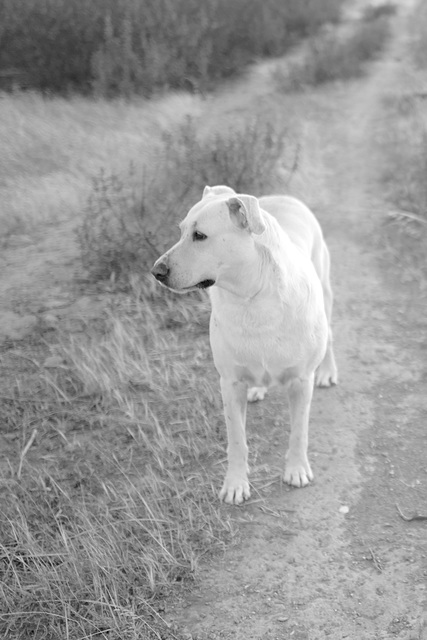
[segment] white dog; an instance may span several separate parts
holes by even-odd
[[[318,386],[337,384],[337,371],[333,352],[331,327],[332,295],[329,278],[329,254],[318,222],[306,206],[294,198],[282,196],[255,197],[236,193],[228,186],[205,187],[202,199],[190,211],[180,226],[181,240],[156,261],[152,271],[157,280],[174,291],[182,292],[209,287],[212,306],[210,326],[210,339],[215,365],[219,373],[228,435],[228,468],[220,496],[226,503],[239,504],[250,497],[248,477],[248,450],[245,433],[247,401],[262,400],[268,387],[276,383],[286,387],[289,401],[291,430],[283,480],[296,487],[306,486],[313,478],[307,455],[309,414],[315,377]]]

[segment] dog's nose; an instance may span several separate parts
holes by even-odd
[[[151,271],[152,274],[159,282],[164,283],[166,282],[169,274],[169,268],[166,262],[164,261],[159,261],[161,262],[156,262]]]

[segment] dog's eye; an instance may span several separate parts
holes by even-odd
[[[201,241],[206,239],[207,237],[206,235],[198,231],[194,231],[192,237],[193,241]]]

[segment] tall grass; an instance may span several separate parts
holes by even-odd
[[[64,339],[62,346],[56,348],[64,363],[56,369],[49,369],[27,384],[25,397],[15,389],[15,402],[4,424],[11,430],[19,425],[23,437],[20,455],[9,459],[9,470],[3,469],[0,479],[3,488],[0,521],[0,598],[0,631],[2,637],[129,638],[177,637],[162,618],[162,600],[174,586],[192,581],[201,556],[220,550],[233,533],[231,524],[216,501],[215,470],[212,462],[221,458],[222,409],[205,363],[211,359],[205,334],[208,315],[206,300],[202,295],[179,301],[159,296],[149,283],[135,283],[131,295],[114,301],[105,318],[104,329],[85,338]],[[194,336],[184,349],[179,337],[181,327]]]

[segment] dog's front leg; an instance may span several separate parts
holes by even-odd
[[[247,385],[241,382],[221,378],[221,387],[228,438],[228,466],[224,483],[219,495],[220,499],[230,504],[240,504],[250,497],[250,492],[248,478],[248,450],[245,431],[247,399]]]
[[[286,457],[286,463],[284,477],[285,482],[296,487],[305,487],[313,478],[313,474],[311,470],[307,455],[309,416],[312,396],[313,392],[314,374],[305,379],[296,378],[290,381],[288,388],[288,395],[290,411],[291,430],[289,448]]]

